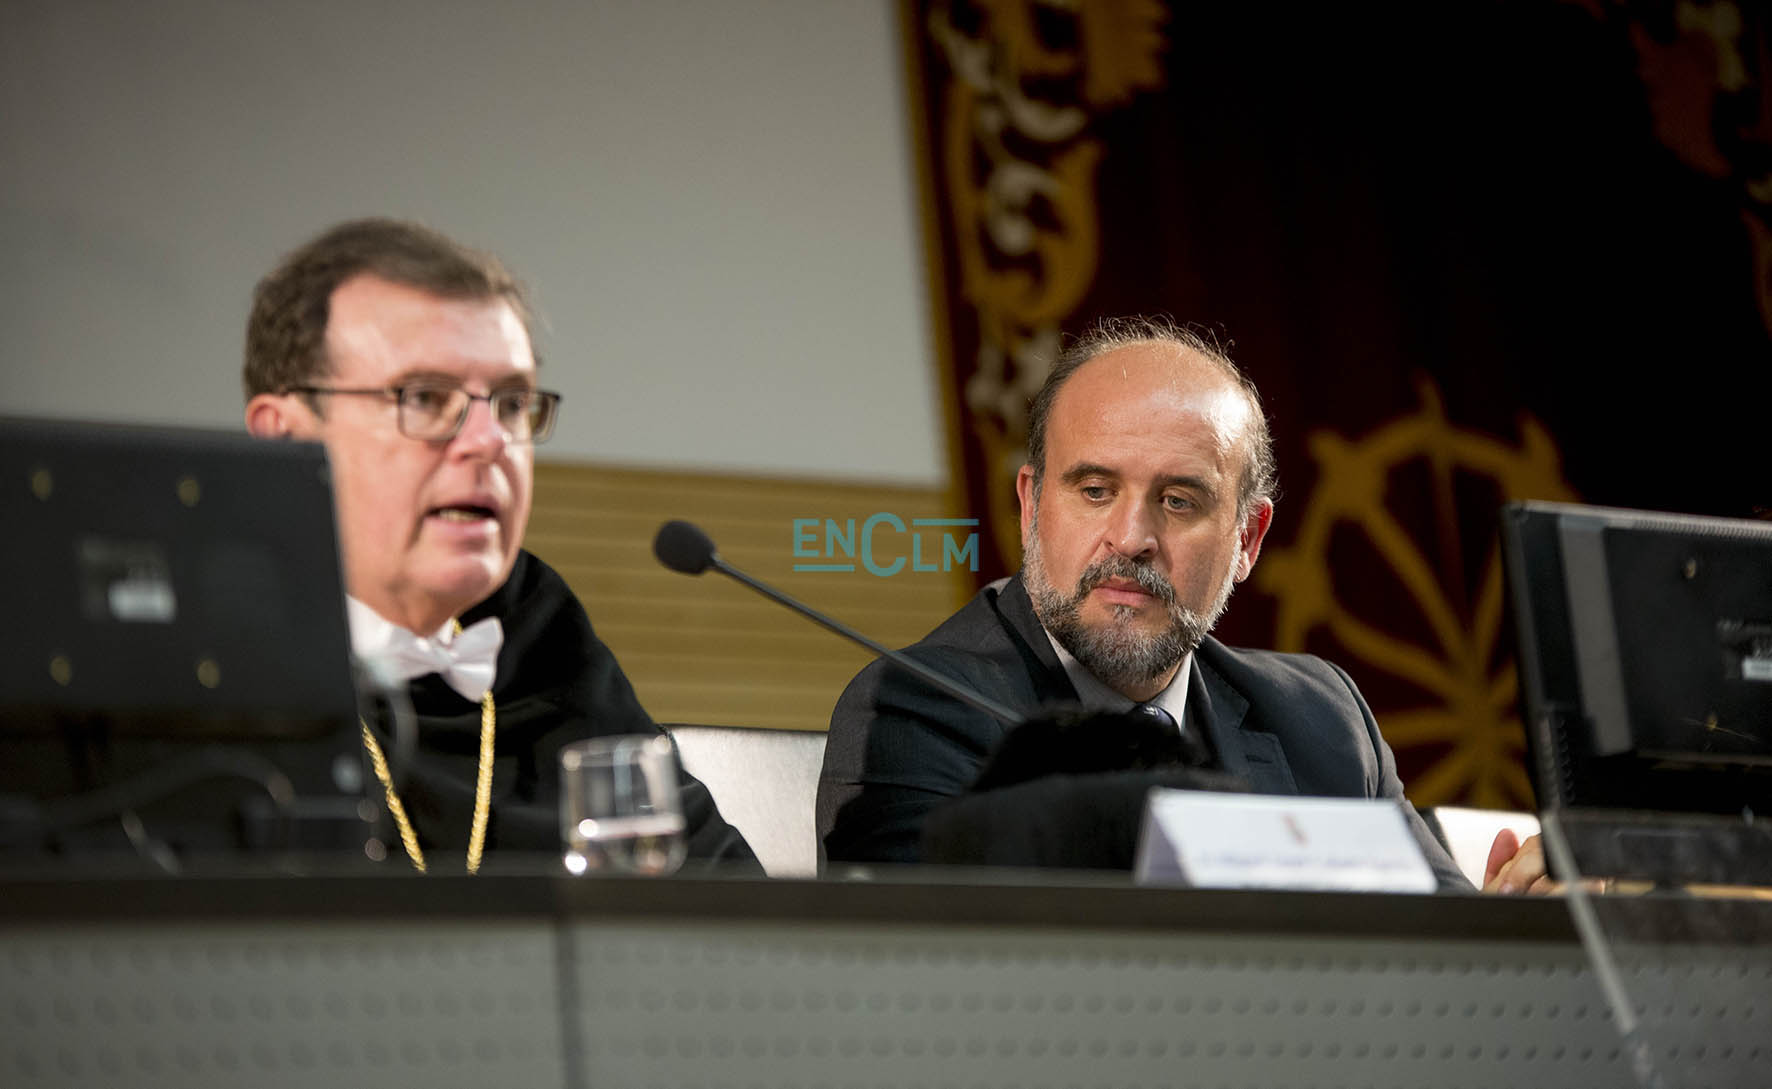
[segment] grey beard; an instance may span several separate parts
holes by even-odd
[[[1116,554],[1091,564],[1080,576],[1076,590],[1068,596],[1052,585],[1046,576],[1037,542],[1026,552],[1024,578],[1037,615],[1054,638],[1090,672],[1116,691],[1143,686],[1173,669],[1203,641],[1226,607],[1235,579],[1228,578],[1209,616],[1205,616],[1177,602],[1172,584],[1153,568]],[[1113,606],[1111,623],[1099,629],[1084,624],[1079,609],[1090,591],[1113,577],[1136,581],[1141,589],[1159,599],[1168,609],[1169,623],[1155,634],[1147,635],[1132,626],[1136,611],[1132,606]]]

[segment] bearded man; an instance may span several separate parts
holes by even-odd
[[[1208,636],[1234,589],[1252,570],[1272,519],[1275,470],[1268,427],[1254,387],[1221,350],[1190,331],[1142,319],[1107,322],[1063,354],[1030,406],[1029,458],[1017,478],[1025,566],[1019,575],[984,591],[906,653],[1029,716],[1061,703],[1101,712],[1146,711],[1182,734],[1195,765],[1220,770],[1262,793],[1402,799],[1392,755],[1356,686],[1342,669],[1313,656],[1231,649]],[[921,862],[923,827],[932,810],[970,789],[1009,728],[878,660],[852,680],[833,713],[818,799],[819,829],[830,861]],[[1444,850],[1409,808],[1423,850],[1446,886],[1466,886]]]

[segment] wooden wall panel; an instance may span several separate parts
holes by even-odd
[[[894,647],[916,641],[970,596],[970,571],[920,572],[905,569],[888,578],[866,572],[794,572],[794,519],[864,520],[883,511],[904,519],[954,517],[942,490],[550,462],[536,467],[536,499],[526,546],[561,572],[585,605],[601,637],[612,647],[651,715],[658,721],[824,730],[837,695],[872,655],[719,575],[685,576],[664,569],[652,555],[651,542],[659,524],[676,517],[695,522],[711,534],[726,561]],[[878,555],[883,563],[895,557],[886,545]],[[883,539],[902,546],[903,535]],[[924,530],[930,545],[940,538]]]

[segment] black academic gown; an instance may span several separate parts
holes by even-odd
[[[595,635],[587,614],[562,578],[542,561],[521,551],[509,577],[497,592],[459,617],[464,627],[487,617],[498,617],[505,632],[493,688],[496,711],[496,742],[490,813],[485,843],[487,858],[518,852],[559,853],[561,842],[557,816],[560,748],[587,737],[662,732],[641,705],[610,649]],[[410,696],[420,725],[417,751],[400,795],[432,869],[444,872],[463,861],[471,827],[481,727],[481,705],[465,699],[434,674],[413,682]],[[761,872],[754,855],[737,830],[724,821],[705,786],[685,772],[681,779],[690,859],[730,863]]]

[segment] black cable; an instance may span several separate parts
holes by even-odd
[[[108,820],[122,819],[125,814],[170,797],[203,781],[214,779],[240,779],[261,786],[284,823],[290,821],[296,793],[292,782],[270,759],[248,752],[210,745],[178,758],[170,759],[120,782],[31,806],[7,802],[25,818],[0,828],[13,843],[26,838],[39,840]]]

